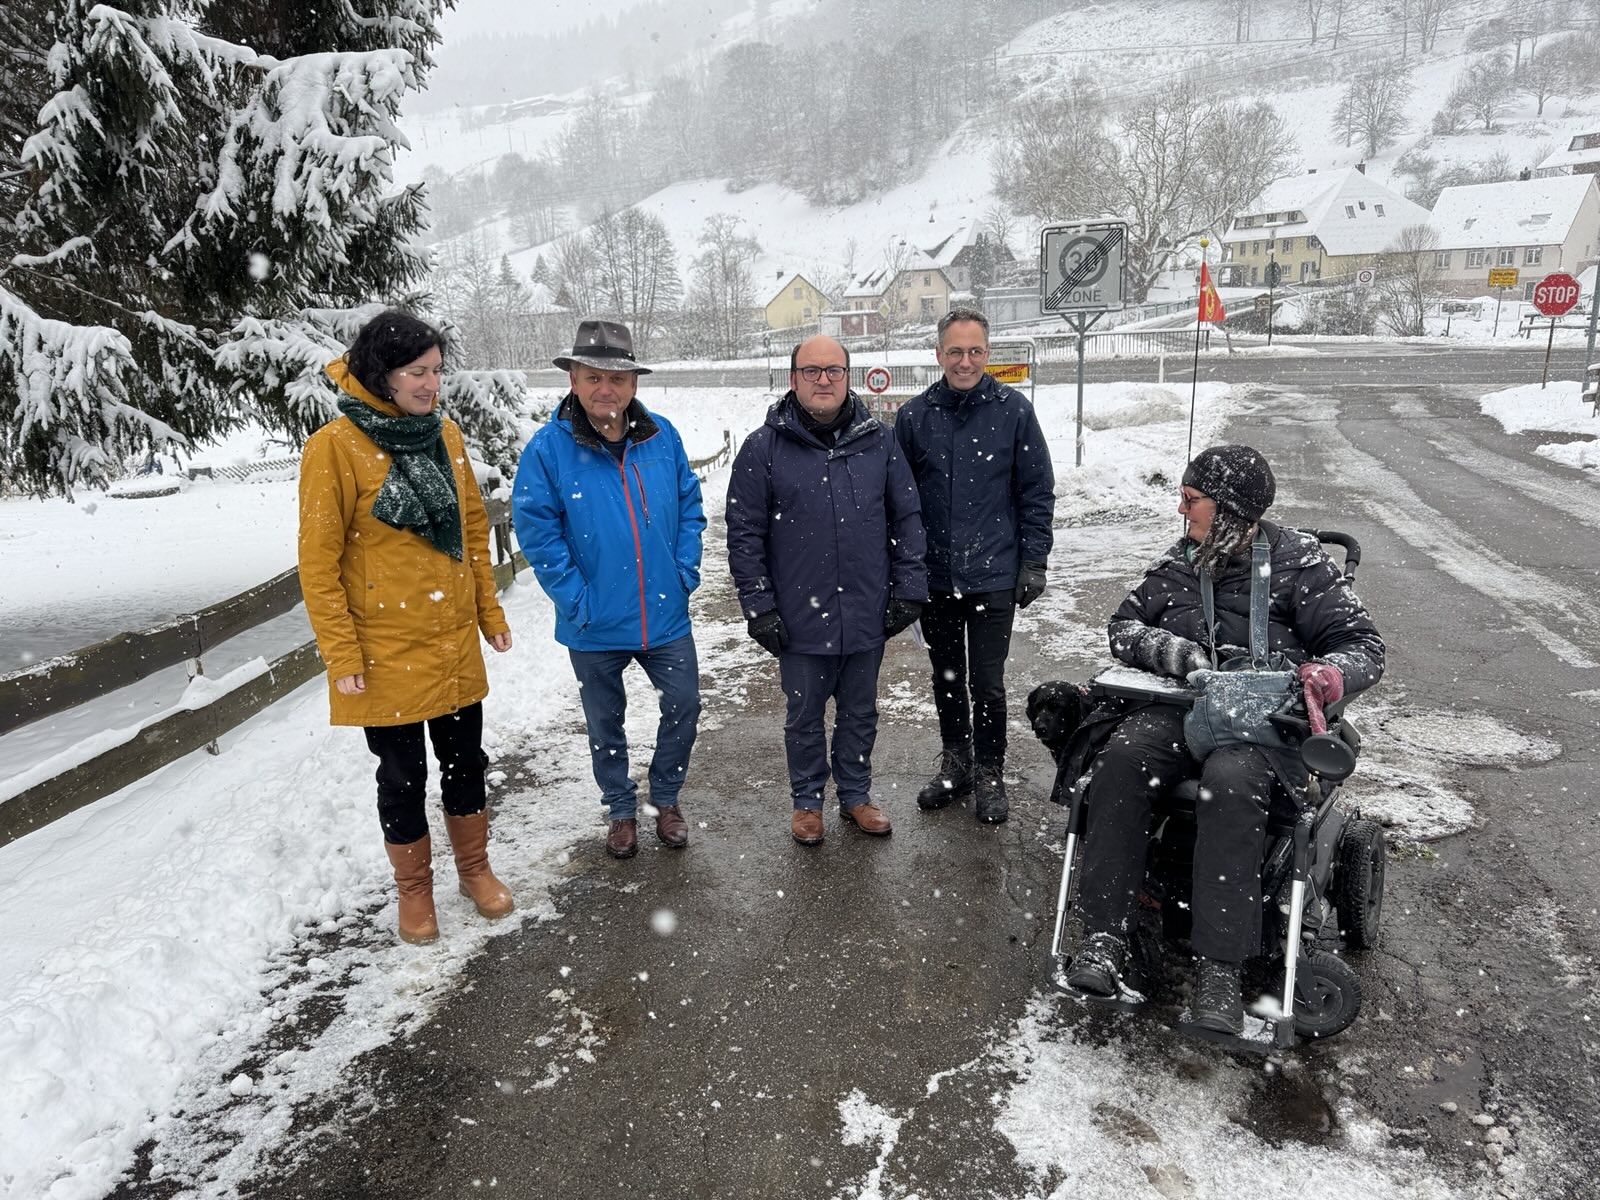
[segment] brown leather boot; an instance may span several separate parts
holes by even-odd
[[[514,911],[514,901],[508,889],[493,873],[487,860],[488,812],[484,809],[477,813],[461,816],[445,815],[445,821],[457,868],[460,893],[472,900],[481,916],[491,919],[499,919]]]
[[[816,845],[822,843],[825,835],[823,817],[819,809],[792,809],[791,822],[791,834],[796,841],[804,845]]]
[[[611,820],[605,849],[611,857],[621,859],[632,858],[637,852],[637,817]]]
[[[398,933],[402,940],[416,945],[436,941],[439,935],[433,900],[431,856],[431,837],[425,836],[417,841],[402,845],[385,842],[385,848],[394,872],[398,897]]]
[[[876,836],[884,836],[890,834],[892,829],[888,815],[871,802],[865,802],[854,807],[841,809],[841,815],[844,820],[854,824],[863,833]]]

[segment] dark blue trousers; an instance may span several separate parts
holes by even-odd
[[[830,767],[824,724],[826,704],[831,697],[836,705],[832,744],[832,775],[841,808],[851,809],[870,800],[872,750],[875,742],[877,722],[876,696],[883,646],[876,649],[840,656],[783,653],[779,656],[780,678],[787,702],[785,748],[794,808],[821,809]]]

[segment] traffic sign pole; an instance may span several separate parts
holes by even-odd
[[[1062,314],[1077,337],[1077,423],[1075,443],[1075,466],[1082,466],[1084,450],[1083,414],[1085,379],[1086,334],[1104,312],[1123,308],[1123,262],[1127,225],[1117,221],[1084,221],[1046,227],[1040,232],[1040,312]]]
[[[1556,318],[1552,317],[1550,321],[1550,329],[1541,385],[1541,390],[1547,386],[1550,360],[1553,346],[1553,339],[1556,326]]]

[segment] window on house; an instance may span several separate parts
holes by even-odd
[[[809,305],[803,308],[803,316],[806,321],[809,321],[813,315],[813,310]]]
[[[1375,203],[1373,207],[1375,215],[1381,218],[1385,216],[1384,208],[1382,204]]]
[[[1435,267],[1439,269],[1447,270],[1451,269],[1451,262],[1452,256],[1450,252],[1446,251],[1440,251],[1435,253]]]
[[[1366,205],[1365,201],[1358,201],[1358,206],[1361,211],[1366,211]]]
[[[1530,266],[1542,264],[1543,247],[1529,247],[1525,249],[1524,264]]]
[[[1463,226],[1463,230],[1471,230],[1476,221],[1477,217],[1470,217],[1465,220]]]
[[[1260,268],[1252,265],[1250,273],[1250,284],[1253,286],[1259,283]]]
[[[924,286],[931,286],[931,274],[927,273],[923,273],[922,282]]]
[[[800,285],[793,288],[793,297],[798,300],[803,299],[803,289]]]
[[[1469,250],[1466,256],[1466,268],[1476,268],[1486,266],[1487,255],[1485,251],[1481,250]]]
[[[1306,249],[1313,251],[1319,251],[1322,247],[1319,239],[1315,235],[1306,237]]]
[[[1293,238],[1285,238],[1281,240],[1280,252],[1287,253],[1291,251],[1293,247]]]
[[[1261,252],[1261,241],[1253,241],[1251,245],[1251,251],[1252,255],[1259,255]]]
[[[1355,219],[1356,213],[1354,206],[1348,204],[1344,206],[1347,217],[1347,219]]]
[[[1515,248],[1501,248],[1498,252],[1497,261],[1499,266],[1515,266],[1516,256]]]

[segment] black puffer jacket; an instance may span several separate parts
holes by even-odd
[[[1339,668],[1349,695],[1373,686],[1384,672],[1385,646],[1365,607],[1311,534],[1261,521],[1270,546],[1269,648],[1297,663],[1315,659]],[[1188,541],[1182,540],[1155,562],[1114,613],[1107,627],[1111,649],[1116,659],[1138,668],[1177,677],[1210,665],[1198,574],[1187,560]],[[1148,702],[1115,698],[1101,702],[1051,748],[1059,767],[1051,799],[1062,804],[1119,723]],[[1250,556],[1235,558],[1214,580],[1220,661],[1248,652]],[[1291,788],[1304,776],[1297,759],[1286,753],[1269,754],[1274,770]],[[1037,689],[1038,704],[1046,703],[1045,689]]]
[[[1312,534],[1261,521],[1270,546],[1269,649],[1296,663],[1315,659],[1336,666],[1343,676],[1347,695],[1376,685],[1384,670],[1385,646],[1364,606]],[[1187,541],[1180,541],[1155,563],[1113,614],[1108,626],[1111,652],[1121,661],[1146,670],[1182,677],[1192,670],[1210,665],[1198,572],[1187,562]],[[1240,654],[1248,643],[1250,596],[1250,556],[1233,558],[1214,580],[1220,660]]]

